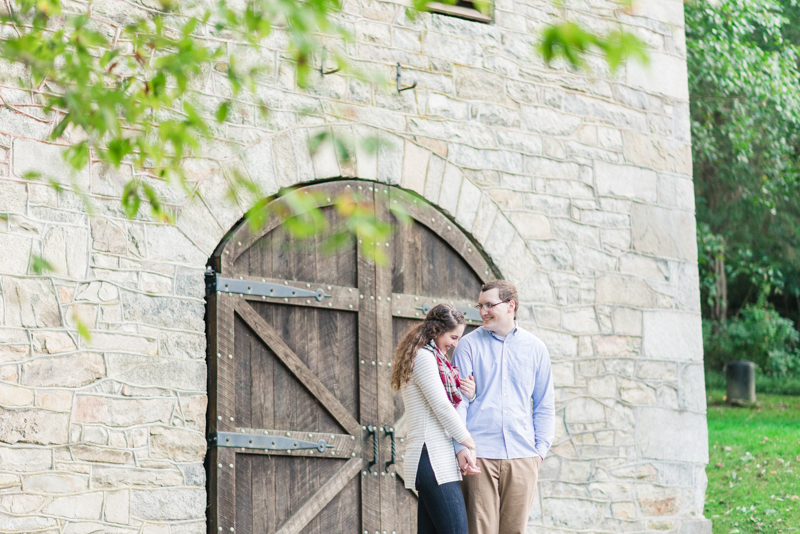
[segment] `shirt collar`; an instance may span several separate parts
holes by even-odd
[[[488,330],[487,331],[495,338],[499,340],[506,339],[511,336],[511,337],[516,336],[519,330],[518,323],[516,319],[514,321],[514,328],[503,338],[497,335],[494,331]]]

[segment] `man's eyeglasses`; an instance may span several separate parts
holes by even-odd
[[[505,303],[510,302],[511,298],[503,301],[492,304],[478,304],[474,305],[474,308],[479,311],[484,310],[484,311],[488,311],[492,309],[494,307],[501,304]]]

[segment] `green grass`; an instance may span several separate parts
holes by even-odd
[[[723,404],[723,391],[708,391],[709,462],[707,473],[709,482],[706,495],[705,516],[713,521],[713,534],[777,533],[800,534],[800,435],[800,397],[772,395],[758,395],[758,406],[750,408],[733,407]]]
[[[768,376],[757,372],[755,376],[756,393],[787,395],[800,395],[800,376]],[[705,376],[706,390],[724,390],[726,387],[726,379],[723,373],[715,371],[706,371]]]

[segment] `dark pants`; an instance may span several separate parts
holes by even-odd
[[[458,482],[451,482],[438,485],[429,459],[427,448],[423,446],[416,477],[416,488],[419,496],[418,507],[418,534],[468,534],[467,518],[463,496]]]

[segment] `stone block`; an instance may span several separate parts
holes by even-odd
[[[486,241],[483,244],[485,252],[496,261],[499,261],[510,245],[516,234],[514,227],[504,214],[500,213],[495,219]]]
[[[637,499],[640,508],[644,516],[668,516],[675,515],[680,511],[684,504],[684,500],[682,492],[679,488],[669,487],[663,487],[647,484],[645,485],[637,485],[636,490]]]
[[[619,304],[637,307],[650,308],[654,306],[654,293],[645,282],[637,278],[614,275],[602,275],[597,280],[596,290],[598,303]]]
[[[97,463],[132,465],[134,462],[133,455],[130,451],[101,447],[85,445],[74,445],[69,448],[75,460]]]
[[[204,335],[179,332],[164,331],[160,333],[159,354],[163,356],[182,359],[205,359],[206,355],[206,340]]]
[[[380,141],[378,145],[378,180],[385,183],[393,185],[401,184],[403,168],[404,148],[405,143],[403,139],[398,136],[382,132],[379,137]]]
[[[581,118],[577,116],[548,108],[522,105],[520,109],[521,119],[521,126],[523,130],[555,136],[569,136],[579,128],[582,122]]]
[[[78,353],[66,356],[48,357],[39,357],[22,365],[21,383],[25,385],[43,387],[79,387],[91,383],[105,375],[105,364],[101,354],[91,353]]]
[[[161,521],[175,521],[205,518],[206,498],[205,489],[179,489],[142,490],[133,490],[131,497],[131,517],[144,520]]]
[[[673,382],[677,381],[677,365],[673,362],[641,361],[637,363],[637,369],[636,376],[642,379],[664,381],[669,382]]]
[[[618,307],[613,310],[612,319],[615,333],[623,335],[641,336],[642,332],[642,326],[643,316],[641,311],[635,309],[623,307]]]
[[[530,240],[528,244],[535,257],[539,261],[542,266],[552,269],[563,270],[572,270],[574,266],[574,262],[572,252],[568,244],[556,240],[542,241]]]
[[[692,364],[681,367],[679,377],[679,386],[678,391],[680,408],[696,412],[704,412],[706,409],[706,402],[704,376],[703,364]]]
[[[146,237],[147,241],[147,250],[150,258],[155,260],[181,263],[195,266],[205,264],[208,254],[200,249],[177,227],[166,225],[147,225]]]
[[[177,428],[154,426],[150,428],[151,458],[161,458],[177,462],[194,462],[203,460],[207,446],[206,440],[202,434],[188,430]]]
[[[581,166],[573,162],[564,162],[544,157],[530,156],[525,156],[525,173],[532,176],[565,180],[579,180],[581,176]]]
[[[617,395],[617,378],[611,375],[607,375],[589,379],[587,382],[587,391],[590,396],[597,398],[615,398]]]
[[[45,236],[42,244],[43,252],[43,258],[49,262],[57,273],[72,278],[81,279],[85,278],[88,261],[88,250],[89,246],[87,229],[78,227],[53,227]]]
[[[0,447],[0,463],[6,471],[21,473],[35,472],[47,470],[52,467],[52,451],[48,449],[38,448],[16,448]]]
[[[644,354],[647,358],[659,360],[702,361],[703,354],[701,318],[699,314],[686,313],[670,311],[650,311],[644,313],[644,340],[643,344]]]
[[[89,486],[89,477],[81,474],[67,473],[47,473],[45,474],[38,474],[24,477],[22,481],[22,487],[24,491],[36,493],[76,493],[87,490]]]
[[[174,401],[170,399],[126,399],[87,395],[78,395],[75,400],[75,406],[72,421],[79,423],[99,423],[114,427],[122,427],[148,423],[168,423],[174,409]]]
[[[105,428],[98,426],[84,426],[82,440],[84,442],[102,445],[107,445],[109,440],[108,432]]]
[[[23,182],[0,180],[0,190],[4,191],[0,199],[0,213],[25,213],[28,199],[27,184]]]
[[[426,176],[430,159],[431,153],[428,149],[419,146],[409,141],[405,141],[402,178],[401,184],[403,188],[411,190],[421,195],[424,195]]]
[[[645,168],[617,164],[596,160],[594,166],[598,194],[605,196],[621,197],[650,202],[655,202],[658,196],[657,191],[658,180],[655,172]]]
[[[593,339],[595,354],[600,357],[633,358],[637,357],[641,352],[641,338],[624,336],[610,335],[604,336],[595,336]]]
[[[603,404],[591,398],[585,397],[581,397],[570,400],[566,404],[566,422],[571,423],[605,421],[605,409]]]
[[[144,469],[136,467],[127,468],[103,466],[93,466],[92,473],[92,486],[98,488],[116,488],[121,486],[142,487],[170,487],[183,485],[184,479],[181,472],[176,469]]]
[[[667,261],[637,254],[631,253],[620,258],[620,271],[627,274],[630,274],[645,278],[649,278],[661,282],[667,282],[670,278],[670,269]]]
[[[23,443],[30,443],[42,445],[61,444],[67,443],[68,437],[69,415],[56,413],[43,410],[7,410],[0,408],[0,441],[10,444]]]
[[[47,327],[61,327],[61,315],[55,293],[51,282],[40,279],[26,279],[7,277],[2,277],[2,290],[5,307],[6,325],[38,328]]]
[[[456,94],[459,99],[466,100],[478,100],[485,102],[504,103],[506,100],[504,84],[503,78],[496,74],[480,69],[457,67],[455,73],[455,82]],[[460,61],[456,60],[457,62],[464,63]]]
[[[688,79],[687,68],[685,59],[652,50],[650,56],[650,64],[647,68],[635,61],[627,62],[626,67],[626,81],[629,86],[640,88],[648,92],[660,94],[684,101],[688,100]]]
[[[88,191],[91,184],[88,165],[77,171],[73,170],[71,166],[64,161],[63,157],[64,147],[32,140],[19,138],[14,140],[13,174],[21,178],[30,173],[37,173],[46,181],[51,179],[68,187],[73,182],[83,191]]]
[[[534,329],[535,334],[544,342],[548,349],[549,354],[553,357],[571,358],[578,356],[578,340],[577,336],[559,332],[541,329]]]
[[[438,204],[442,209],[451,214],[455,214],[457,207],[458,198],[461,187],[464,180],[463,172],[457,167],[450,164],[446,165],[442,179],[439,195]]]
[[[694,519],[681,521],[680,534],[712,534],[712,521],[708,519],[703,518],[701,519]]]
[[[19,387],[4,383],[0,383],[0,405],[11,407],[30,406],[34,401],[34,394],[33,390]]]
[[[49,528],[58,528],[58,524],[57,520],[49,517],[35,516],[31,515],[25,516],[21,516],[9,515],[4,513],[0,513],[0,531],[5,532],[39,532]]]
[[[144,356],[128,354],[107,354],[108,370],[109,377],[131,385],[146,387],[160,387],[194,391],[204,391],[206,387],[206,362],[194,360],[178,360],[170,358]]]
[[[637,448],[642,458],[660,460],[708,463],[708,432],[705,414],[677,411],[659,407],[638,407],[636,411],[637,420],[636,437]],[[664,439],[664,428],[677,428],[681,431],[672,433],[670,439]]]
[[[600,247],[599,231],[597,228],[578,223],[569,219],[553,218],[551,222],[554,237],[559,239],[572,242],[591,247]]]
[[[101,518],[101,514],[103,503],[103,492],[93,492],[79,495],[60,497],[55,499],[43,508],[42,512],[46,514],[66,519],[77,519],[98,520]]]
[[[515,285],[519,286],[529,279],[531,274],[537,270],[538,266],[534,257],[525,242],[519,235],[515,235],[503,254],[501,259],[497,263],[500,270],[504,273],[504,277]]]
[[[123,255],[127,253],[128,238],[126,230],[119,225],[107,219],[101,218],[91,218],[91,225],[92,248],[96,250]]]
[[[26,236],[0,233],[0,273],[19,276],[23,276],[27,273],[30,260],[30,256],[32,244],[32,240]],[[0,182],[0,187],[2,187],[2,182]]]
[[[455,213],[456,220],[463,228],[472,228],[476,217],[483,193],[469,180],[465,178],[462,182],[458,198],[458,202]]]
[[[622,401],[632,405],[651,405],[656,403],[656,393],[655,389],[641,382],[633,380],[620,379],[619,389],[620,393],[620,398]]]
[[[519,233],[525,239],[532,239],[536,240],[543,239],[549,239],[553,237],[550,219],[544,215],[533,213],[519,211],[509,212],[509,217]]]
[[[189,329],[199,332],[204,331],[204,304],[180,299],[156,296],[150,296],[122,289],[120,297],[123,308],[123,315],[126,321],[144,323],[149,325],[180,329]]]
[[[67,412],[71,411],[72,405],[72,391],[68,390],[39,390],[36,395],[36,407],[43,408],[49,410]]]
[[[594,307],[581,307],[583,308],[566,309],[562,310],[562,324],[564,329],[569,332],[584,333],[594,333],[598,331],[598,325],[596,312]]]
[[[486,170],[487,169],[516,174],[524,174],[524,156],[520,153],[508,151],[489,149],[480,149],[461,144],[451,143],[449,149],[449,159],[455,164],[466,168]]]
[[[113,492],[106,492],[105,497],[104,515],[106,521],[119,524],[128,524],[130,521],[130,489]]]
[[[556,529],[579,530],[590,530],[601,522],[604,513],[608,506],[606,503],[600,503],[592,500],[575,498],[553,498],[543,497],[543,515],[545,524]]]
[[[54,354],[62,352],[74,350],[76,346],[72,337],[65,332],[40,331],[33,334],[33,346],[35,352],[47,354]]]

